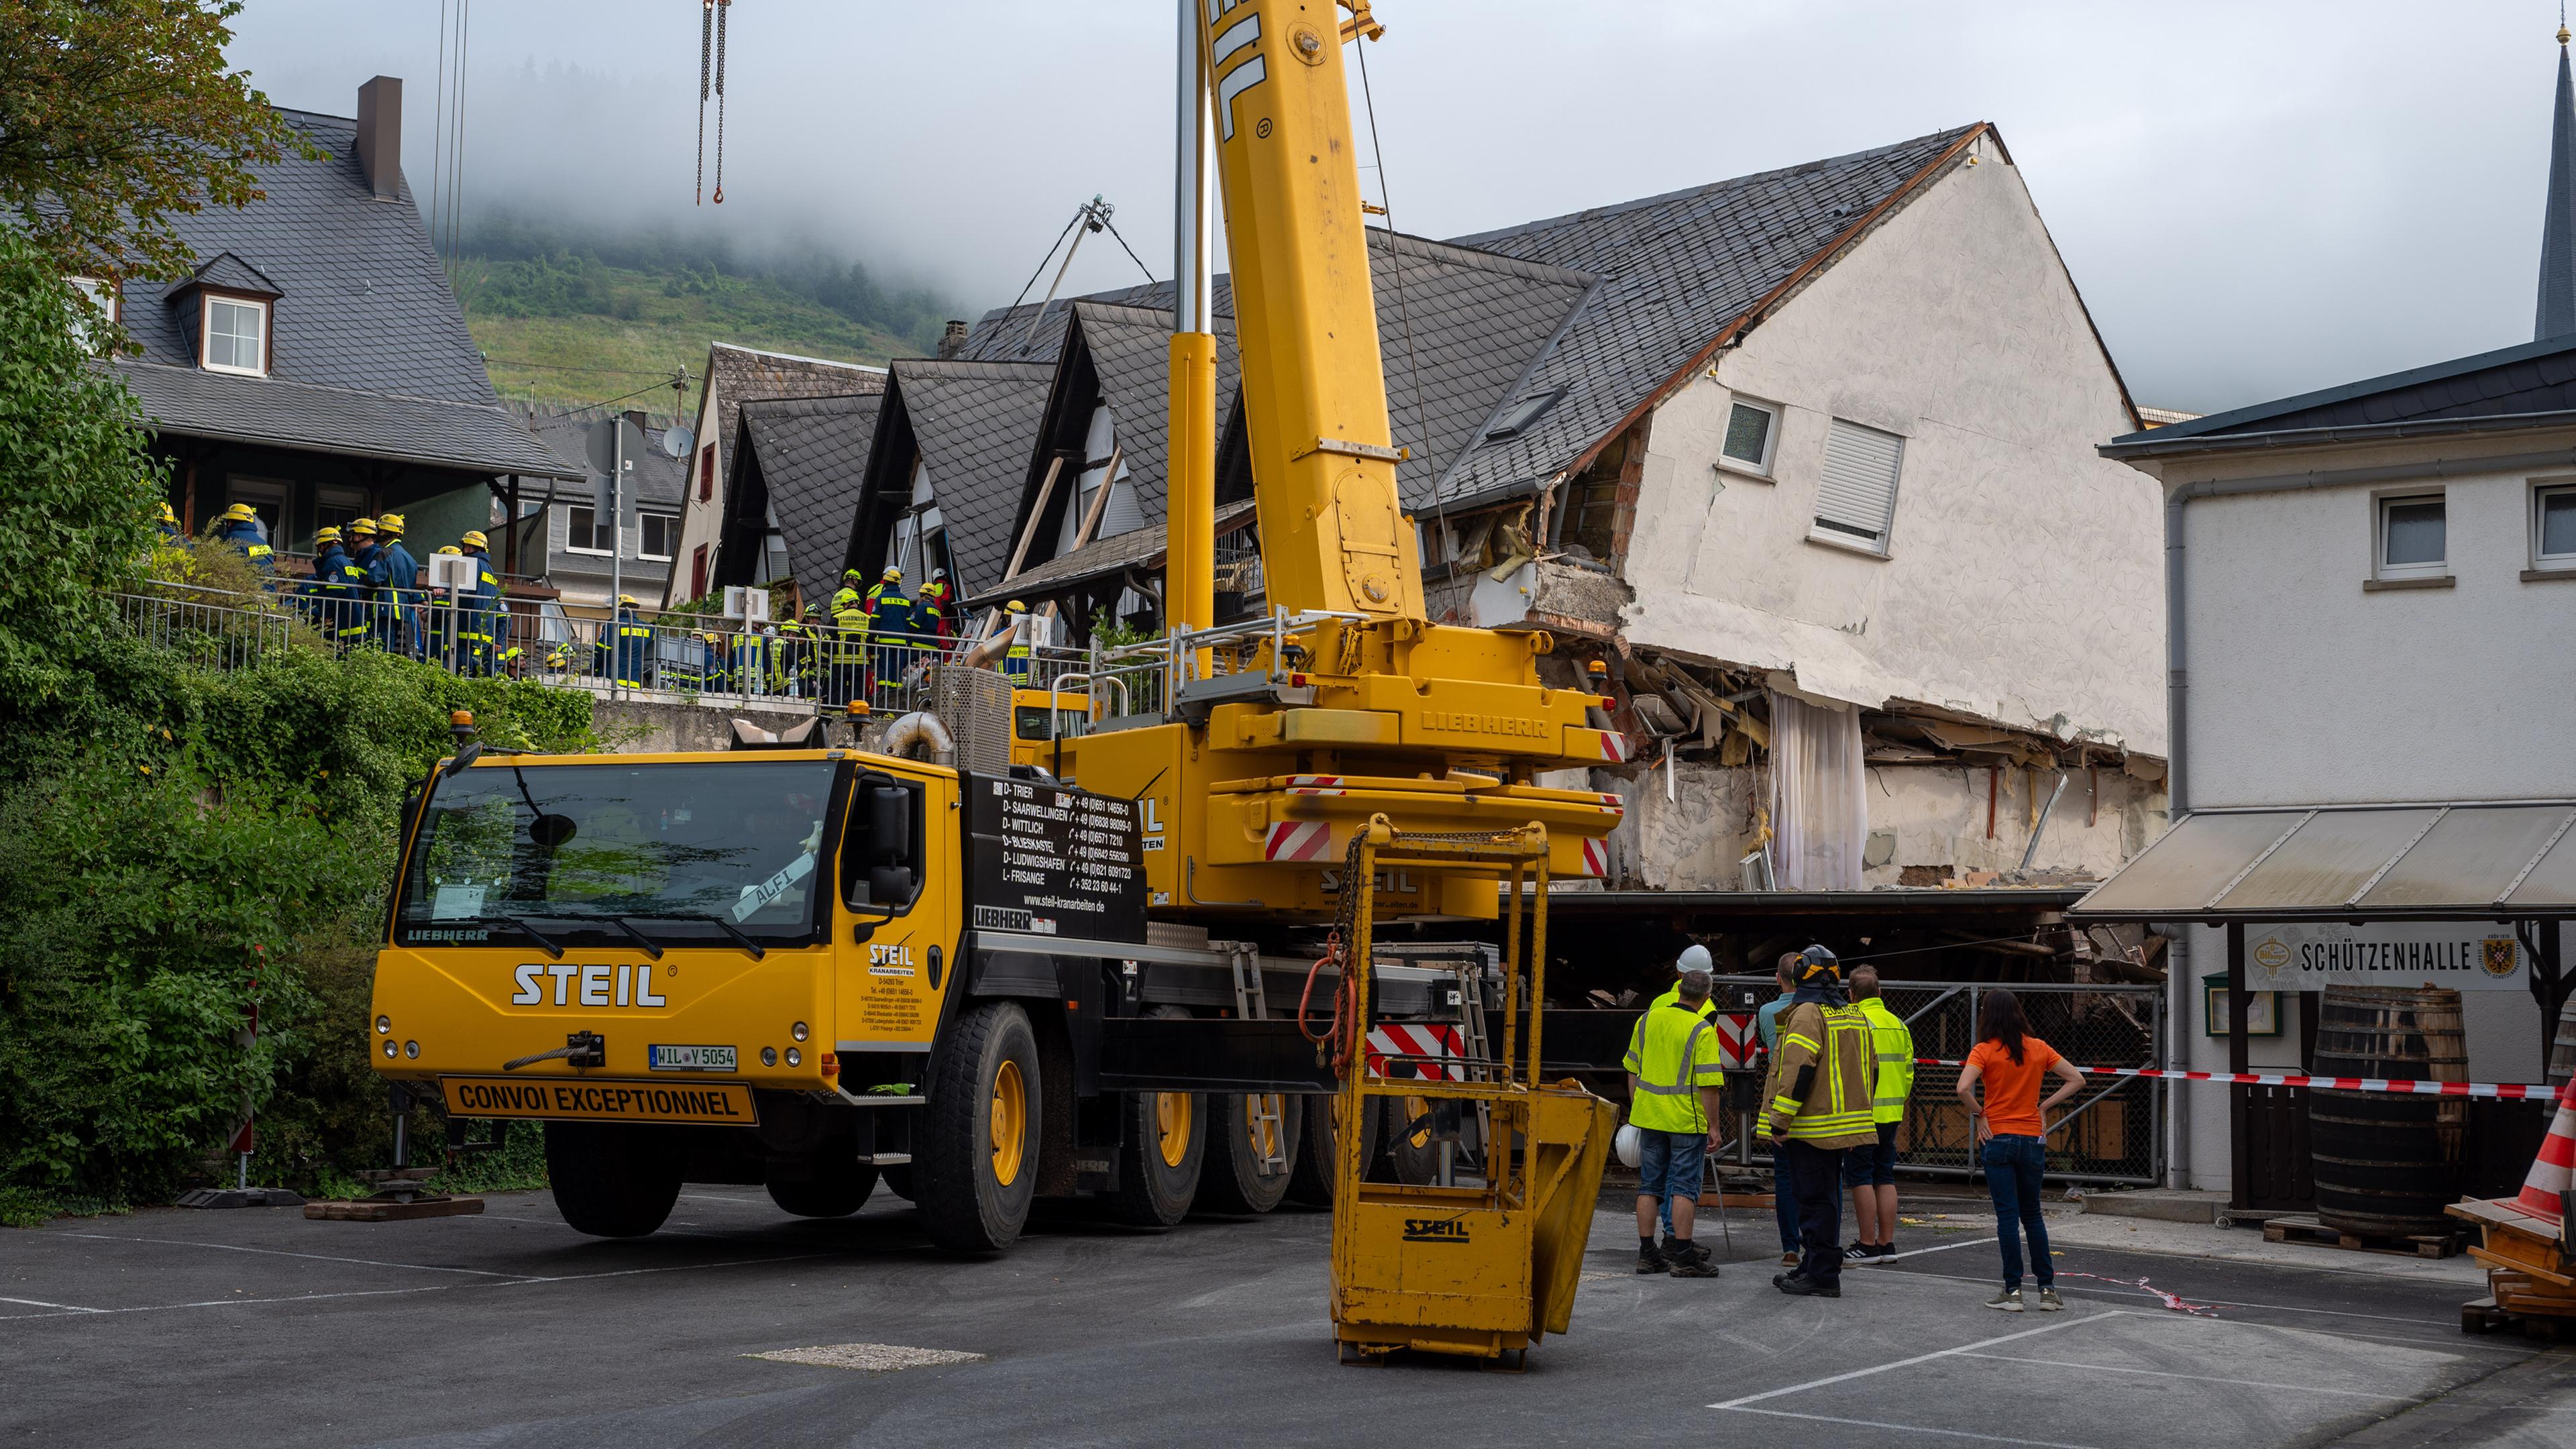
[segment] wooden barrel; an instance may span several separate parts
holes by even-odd
[[[2318,1220],[2327,1227],[2367,1237],[2390,1238],[2446,1232],[2443,1206],[2454,1200],[2462,1165],[2467,1103],[2426,1096],[2317,1089],[2310,1096],[2310,1133]],[[2468,1080],[2460,995],[2451,989],[2338,986],[2323,991],[2313,1071],[2322,1076],[2451,1081]]]
[[[2576,1076],[2576,996],[2571,996],[2560,1012],[2547,1069],[2547,1082],[2553,1086],[2563,1086]]]

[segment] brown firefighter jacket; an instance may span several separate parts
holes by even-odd
[[[1830,1007],[1813,1001],[1796,1004],[1781,1018],[1767,1084],[1762,1126],[1763,1136],[1802,1141],[1818,1149],[1832,1150],[1874,1144],[1873,1101],[1877,1073],[1871,1023],[1858,1007]]]

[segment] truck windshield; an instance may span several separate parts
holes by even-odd
[[[406,945],[537,943],[633,946],[635,930],[664,945],[727,945],[740,933],[767,945],[797,945],[819,939],[826,823],[836,765],[823,761],[694,764],[481,766],[438,782],[423,818],[397,914],[396,941]]]

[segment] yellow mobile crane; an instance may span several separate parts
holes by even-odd
[[[1380,29],[1363,2],[1183,0],[1167,637],[1117,666],[1155,670],[1158,706],[1051,743],[1047,768],[958,765],[959,734],[1009,738],[1007,687],[997,726],[909,714],[863,749],[736,728],[740,753],[539,758],[461,744],[413,800],[373,1008],[378,1072],[440,1094],[452,1116],[543,1120],[554,1196],[573,1227],[604,1236],[653,1232],[685,1181],[762,1183],[785,1210],[826,1217],[855,1211],[881,1179],[916,1202],[932,1238],[955,1249],[997,1250],[1016,1238],[1035,1195],[1094,1194],[1128,1222],[1171,1224],[1199,1197],[1257,1212],[1278,1201],[1291,1159],[1320,1170],[1336,1211],[1336,1336],[1349,1348],[1508,1354],[1565,1325],[1611,1114],[1577,1087],[1539,1080],[1546,880],[1597,874],[1616,797],[1535,785],[1536,773],[1623,757],[1593,695],[1539,680],[1547,635],[1429,624],[1413,525],[1398,492],[1341,55]],[[1499,1050],[1449,1052],[1433,1074],[1396,1082],[1369,1031],[1373,1011],[1445,973],[1381,959],[1372,923],[1407,918],[1493,919],[1510,902]],[[1212,168],[1222,183],[1270,618],[1221,627],[1213,619],[1214,358],[1209,317]],[[1259,947],[1216,937],[1328,923],[1334,1019],[1314,1051],[1273,1017]],[[1480,1171],[1419,1186],[1368,1181],[1367,1105],[1390,1096],[1445,1144],[1471,1113],[1482,1127]],[[1298,1149],[1299,1122],[1333,1128],[1331,1153]],[[1297,1114],[1282,1096],[1328,1092],[1335,1111]]]

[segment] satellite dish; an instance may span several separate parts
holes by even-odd
[[[686,426],[676,425],[661,433],[661,442],[666,454],[673,458],[685,457],[690,451],[694,442],[693,431]]]

